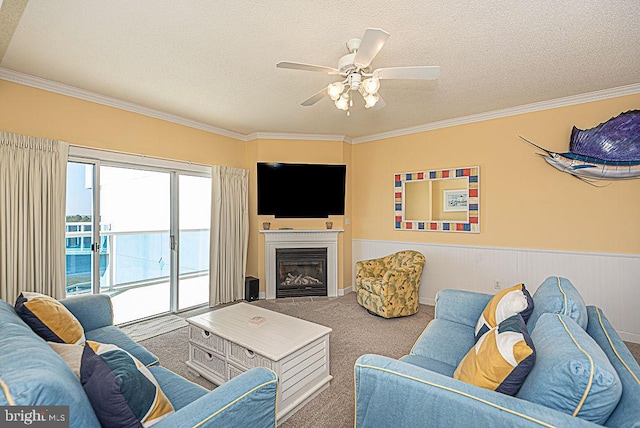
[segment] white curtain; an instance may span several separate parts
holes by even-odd
[[[209,305],[212,307],[223,303],[227,303],[244,298],[244,281],[246,266],[249,230],[248,199],[248,170],[222,166],[212,166],[212,177],[210,261],[210,297]]]
[[[0,131],[0,298],[13,304],[21,291],[39,292],[59,299],[65,297],[65,232],[66,170],[68,154],[68,143],[9,133]]]

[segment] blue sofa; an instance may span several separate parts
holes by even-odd
[[[407,427],[457,427],[470,426],[515,427],[538,426],[579,427],[585,426],[640,427],[640,366],[599,308],[585,305],[577,290],[566,278],[550,277],[533,294],[534,309],[527,324],[537,354],[535,363],[516,396],[507,395],[457,380],[452,377],[457,366],[474,344],[474,329],[479,317],[493,295],[457,290],[441,290],[436,297],[435,317],[416,342],[409,355],[398,360],[378,355],[369,354],[361,356],[355,363],[355,426],[360,428],[388,426]],[[577,396],[573,414],[558,408],[568,404],[554,396],[559,391]],[[563,342],[564,332],[552,331],[553,323],[564,327],[570,340]],[[564,353],[577,352],[575,359]],[[565,380],[565,376],[572,377],[573,382]]]
[[[253,369],[233,379],[210,392],[160,366],[157,357],[113,325],[113,315],[110,297],[103,295],[86,295],[67,299],[61,301],[82,324],[87,340],[114,344],[130,353],[148,367],[176,411],[153,426],[158,428],[169,427],[216,426],[230,427],[275,427],[277,377],[272,371],[262,368]],[[80,428],[101,427],[78,378],[60,356],[42,339],[31,330],[16,313],[13,306],[0,300],[0,405],[33,406],[59,405],[69,407],[70,426]]]

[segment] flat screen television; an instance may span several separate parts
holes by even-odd
[[[346,165],[332,164],[304,164],[282,163],[257,163],[257,202],[259,215],[273,215],[280,218],[325,218],[331,215],[344,215],[345,207],[345,187]]]

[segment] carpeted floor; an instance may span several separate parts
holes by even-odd
[[[160,317],[120,327],[121,329],[135,341],[139,342],[156,336],[170,332],[179,328],[187,326],[188,324],[184,318],[176,315],[166,315]]]
[[[370,353],[379,354],[397,358],[407,354],[434,314],[434,307],[426,305],[421,305],[419,312],[413,316],[388,320],[373,316],[357,304],[354,292],[338,298],[303,298],[268,300],[253,302],[258,306],[327,326],[333,330],[330,336],[330,368],[333,379],[330,386],[281,425],[283,428],[340,427],[353,427],[354,419],[354,388],[353,369],[356,359],[363,354]],[[187,327],[182,328],[139,342],[159,357],[161,365],[211,390],[215,386],[202,378],[189,373],[184,363],[188,357],[188,346]],[[640,344],[626,343],[638,361],[640,361]],[[205,308],[181,315],[189,317],[209,309]]]
[[[356,303],[355,292],[338,298],[303,298],[268,300],[262,300],[252,303],[262,307],[327,326],[333,330],[330,336],[330,369],[333,379],[330,386],[281,425],[285,428],[302,427],[352,427],[354,418],[354,401],[353,370],[356,359],[364,353],[375,353],[397,358],[408,353],[416,340],[433,316],[433,307],[423,305],[415,316],[387,320],[370,315]],[[187,327],[140,342],[144,346],[159,357],[161,365],[209,389],[215,387],[211,383],[188,372],[184,363],[188,357],[188,348]]]

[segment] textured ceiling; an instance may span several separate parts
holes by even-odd
[[[471,115],[632,84],[640,83],[640,8],[637,0],[493,1],[454,0],[428,1],[391,0],[255,1],[29,0],[1,61],[4,68],[105,95],[242,134],[262,132],[345,135],[354,138]],[[440,65],[442,72],[436,81],[385,80],[379,92],[387,103],[385,108],[372,112],[356,101],[349,118],[326,98],[308,108],[299,103],[336,79],[329,75],[275,68],[278,61],[291,61],[336,67],[338,58],[347,53],[345,41],[362,35],[367,27],[382,28],[392,35],[372,64],[373,68],[420,65]],[[13,0],[4,0],[3,10]]]

